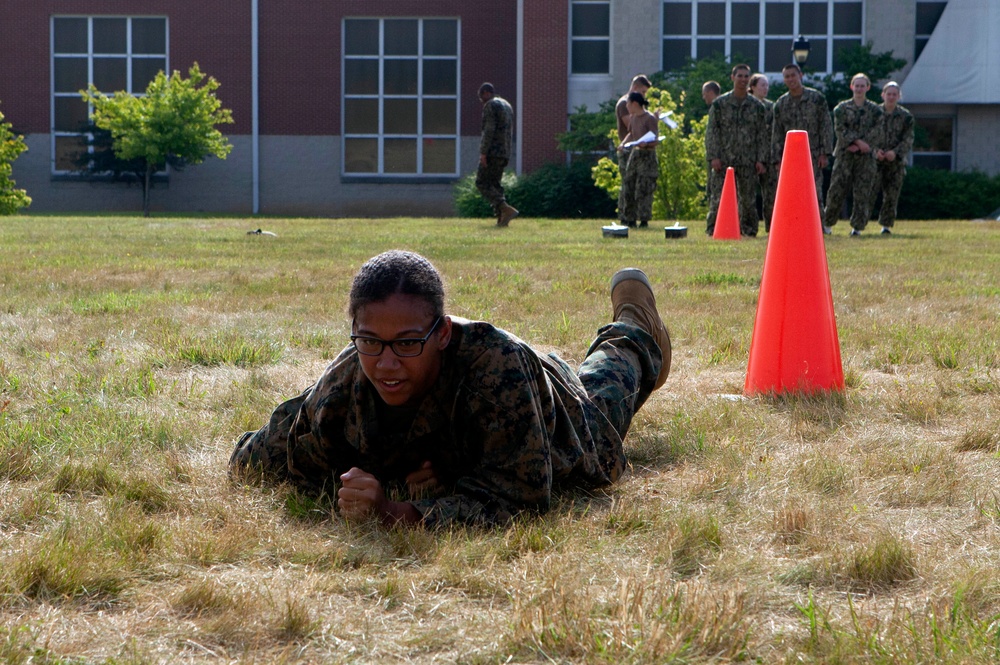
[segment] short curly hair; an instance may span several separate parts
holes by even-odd
[[[444,302],[445,294],[443,282],[438,271],[428,259],[416,253],[402,250],[390,250],[374,257],[365,262],[354,277],[349,297],[348,314],[355,319],[360,309],[366,305],[381,302],[396,294],[415,296],[426,301],[430,308],[432,317],[444,316]]]

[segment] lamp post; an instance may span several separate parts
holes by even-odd
[[[808,58],[810,50],[810,42],[801,35],[799,35],[798,39],[793,42],[792,51],[793,59],[800,67],[805,64]]]

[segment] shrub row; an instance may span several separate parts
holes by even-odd
[[[979,172],[955,172],[915,167],[908,169],[901,194],[897,215],[899,219],[971,219],[983,217],[1000,207],[1000,175],[991,177]]]
[[[611,199],[607,193],[594,184],[591,174],[591,165],[582,161],[567,165],[550,164],[530,173],[517,176],[509,172],[505,173],[502,182],[508,202],[519,210],[522,215],[530,217],[557,218],[615,218],[617,202]],[[462,217],[492,217],[494,213],[475,187],[475,173],[460,180],[455,187],[454,197],[457,214]]]

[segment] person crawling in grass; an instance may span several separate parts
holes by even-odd
[[[424,256],[396,249],[367,260],[353,280],[348,309],[353,320],[351,341],[312,387],[278,406],[262,429],[242,435],[229,461],[231,475],[238,480],[259,474],[272,481],[287,481],[308,492],[335,494],[338,511],[348,520],[380,519],[387,524],[421,524],[428,527],[452,524],[505,525],[521,512],[545,513],[559,488],[598,488],[617,481],[627,464],[622,441],[637,410],[668,377],[672,347],[646,274],[635,267],[618,271],[611,279],[613,322],[602,327],[577,372],[554,354],[543,355],[515,336],[492,325],[444,314],[445,292],[440,274]]]

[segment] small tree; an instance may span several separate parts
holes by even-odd
[[[129,162],[139,160],[142,172],[143,215],[149,216],[152,175],[169,165],[179,170],[187,165],[201,163],[209,154],[225,159],[233,147],[215,125],[233,123],[231,111],[223,108],[214,93],[220,85],[213,77],[204,75],[196,63],[189,69],[189,77],[185,80],[177,70],[169,77],[161,70],[148,86],[144,96],[137,97],[125,92],[117,92],[113,96],[102,93],[93,86],[80,94],[94,105],[93,119],[94,125],[111,133],[113,151],[117,159]]]
[[[707,168],[704,157],[704,135],[707,124],[707,117],[687,123],[690,129],[688,133],[684,133],[685,116],[677,112],[678,107],[668,91],[653,87],[647,93],[649,111],[657,115],[671,111],[670,119],[678,125],[674,130],[661,123],[661,140],[657,149],[659,173],[653,203],[653,216],[657,219],[695,219],[706,214],[702,200],[706,181]],[[619,168],[610,157],[602,157],[592,169],[595,184],[616,200],[620,192],[621,182]],[[616,128],[612,127],[608,135],[608,140],[617,142]]]
[[[15,182],[12,178],[12,163],[21,153],[27,150],[22,136],[14,133],[11,125],[4,120],[4,115],[0,111],[0,215],[7,215],[14,214],[19,210],[30,205],[31,201],[25,190],[15,188]]]

